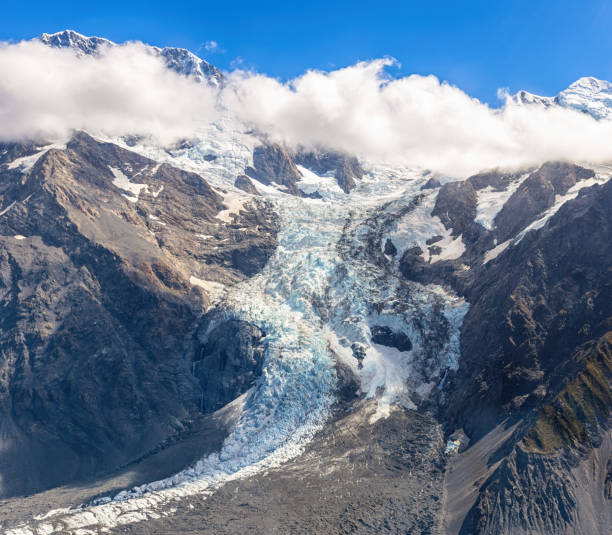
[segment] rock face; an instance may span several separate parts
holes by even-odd
[[[245,175],[239,175],[234,182],[234,186],[250,194],[255,195],[261,195],[257,189],[251,180]]]
[[[561,162],[549,162],[544,164],[527,178],[512,195],[495,218],[496,230],[496,237],[501,242],[513,237],[546,210],[552,206],[557,195],[564,195],[571,186],[575,185],[577,181],[589,178],[595,175],[593,171],[582,167]]]
[[[294,154],[284,147],[276,144],[265,144],[255,148],[253,154],[253,166],[246,169],[247,175],[265,184],[274,183],[281,186],[284,191],[291,194],[304,197],[320,198],[319,194],[306,194],[299,187],[299,181],[303,178],[296,165],[300,165],[319,175],[326,176],[332,174],[339,186],[345,193],[349,193],[356,185],[355,180],[363,177],[364,172],[358,160],[347,155],[333,152],[310,152],[300,151]],[[247,187],[243,178],[240,182]]]
[[[593,170],[561,162],[548,162],[537,168],[516,172],[490,171],[439,188],[432,215],[438,217],[453,236],[460,236],[466,247],[460,258],[432,263],[424,260],[422,247],[413,246],[401,251],[400,270],[408,279],[445,285],[464,295],[471,305],[461,329],[461,358],[458,372],[449,375],[439,412],[448,433],[463,427],[470,440],[470,447],[451,463],[461,473],[462,487],[475,488],[469,500],[449,490],[449,503],[461,503],[464,508],[447,532],[465,534],[564,533],[599,533],[611,520],[608,513],[592,513],[611,509],[599,497],[605,494],[608,465],[612,398],[611,327],[612,235],[612,182],[584,188],[555,212],[553,206],[583,182],[592,184]],[[501,428],[512,430],[488,452],[489,462],[481,472],[474,467],[472,447],[477,451]],[[488,228],[478,220],[483,193],[501,203]],[[425,244],[444,245],[434,235]],[[448,519],[457,514],[449,504]],[[546,497],[539,501],[530,498],[536,494]],[[587,461],[591,475],[583,475]]]
[[[253,154],[253,167],[246,170],[247,175],[265,184],[275,183],[283,187],[286,192],[291,194],[300,196],[301,192],[297,185],[301,177],[300,173],[288,150],[276,144],[270,145],[262,145],[255,148]]]
[[[359,180],[363,177],[364,171],[357,159],[344,154],[332,152],[307,152],[301,151],[295,157],[296,163],[305,167],[320,175],[325,175],[332,172],[338,184],[345,193],[349,193],[356,185],[355,180]]]
[[[207,412],[219,409],[245,392],[252,386],[261,373],[264,355],[263,332],[257,327],[246,322],[237,320],[227,320],[214,327],[211,331],[207,332],[209,325],[208,321],[204,321],[199,337],[201,345],[196,354],[197,359],[194,363],[194,374],[198,379],[202,388],[201,409]]]
[[[410,351],[412,348],[412,344],[408,336],[401,332],[394,331],[388,327],[382,326],[372,326],[371,328],[372,340],[374,343],[392,347],[400,351]]]
[[[612,372],[610,345],[612,318],[612,273],[609,267],[612,263],[612,182],[583,190],[575,200],[567,202],[541,229],[530,232],[490,262],[473,264],[469,275],[453,277],[440,267],[421,266],[421,271],[414,272],[415,263],[406,259],[404,274],[453,285],[472,303],[461,332],[461,365],[448,386],[450,397],[444,405],[443,416],[449,430],[464,427],[472,442],[482,440],[505,420],[518,423],[513,434],[497,452],[494,468],[485,479],[474,483],[479,489],[458,533],[517,533],[598,532],[610,519],[605,515],[598,521],[585,512],[590,507],[600,510],[590,494],[583,496],[584,480],[571,468],[587,455],[596,455],[603,441],[609,440]],[[496,216],[494,231],[500,240],[514,237],[578,181],[594,176],[591,170],[560,163],[549,163],[529,175]],[[469,229],[465,198],[469,187],[457,186],[458,204],[442,214],[454,229]],[[593,464],[594,496],[604,492],[607,462]],[[547,497],[538,503],[529,498],[534,492]],[[511,501],[501,498],[512,494]]]
[[[473,241],[477,240],[478,230],[474,230],[474,222],[477,211],[477,196],[475,188],[470,181],[446,183],[437,194],[435,207],[431,213],[432,216],[438,216],[446,228],[451,229],[453,237],[461,234],[465,234],[468,240]]]
[[[208,185],[201,176],[149,160],[109,143],[100,143],[80,132],[63,149],[49,148],[34,160],[12,168],[5,164],[0,167],[0,309],[0,416],[3,446],[0,453],[1,496],[30,492],[80,479],[126,464],[185,428],[182,422],[200,410],[201,387],[191,368],[199,345],[193,331],[210,300],[210,281],[220,285],[241,280],[260,270],[276,246],[277,220],[264,202],[246,198],[241,210],[219,219],[225,208],[223,196]],[[4,145],[0,154],[32,155],[32,146]],[[218,406],[210,392],[210,405]]]
[[[561,208],[543,229],[527,234],[521,242],[478,270],[474,284],[465,290],[472,305],[465,319],[462,334],[462,352],[464,365],[458,377],[466,374],[457,391],[467,387],[473,394],[464,397],[465,403],[460,407],[453,403],[454,410],[473,415],[468,434],[478,432],[478,427],[487,420],[489,411],[509,413],[516,409],[541,406],[541,402],[557,395],[567,377],[573,377],[584,364],[584,360],[576,355],[577,349],[596,342],[608,332],[612,314],[610,290],[612,251],[610,246],[612,213],[612,184],[601,187],[595,186]],[[483,328],[488,334],[483,340]]]

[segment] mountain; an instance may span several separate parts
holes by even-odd
[[[526,104],[536,104],[543,105],[547,107],[555,105],[580,111],[588,114],[592,116],[596,119],[609,119],[612,115],[612,83],[591,77],[583,77],[573,83],[566,89],[554,97],[546,97],[535,95],[525,91],[520,91],[512,97],[515,102]]]
[[[224,77],[221,71],[206,61],[201,59],[186,49],[171,47],[160,48],[151,46],[149,48],[163,59],[169,69],[183,75],[216,87],[224,85]],[[119,46],[108,39],[97,37],[87,37],[71,30],[65,30],[60,32],[49,34],[43,33],[39,39],[45,44],[57,48],[70,48],[86,55],[94,55],[99,53],[106,47]]]
[[[240,125],[224,122],[169,148],[133,137],[101,139],[76,131],[67,143],[17,142],[0,144],[0,429],[0,522],[6,533],[402,533],[483,535],[607,533],[612,522],[612,225],[612,165],[547,160],[525,168],[485,170],[462,180],[415,168],[396,168],[323,148],[316,151],[286,147]],[[608,83],[583,78],[555,98],[538,97],[522,92],[515,97],[525,104],[574,107],[606,121]],[[165,58],[169,68],[210,84],[223,81],[187,51],[151,48]],[[111,42],[68,31],[40,37],[45,43],[95,55]]]
[[[141,455],[181,429],[188,414],[200,405],[199,387],[190,372],[201,350],[193,329],[211,300],[212,291],[250,276],[261,268],[276,246],[276,224],[273,213],[266,213],[265,204],[244,194],[242,211],[225,210],[223,193],[215,191],[200,176],[152,161],[108,143],[98,142],[84,133],[77,133],[64,148],[36,147],[37,152],[2,167],[3,303],[2,353],[5,357],[2,394],[3,452],[0,458],[4,495],[19,494],[65,483],[81,476],[120,466]],[[54,464],[47,466],[51,450]],[[247,384],[231,391],[234,396]],[[217,397],[208,402],[216,406]]]

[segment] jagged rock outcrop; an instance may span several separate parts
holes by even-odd
[[[421,190],[436,189],[442,186],[441,182],[435,177],[431,177],[422,187],[421,185]]]
[[[261,195],[251,180],[245,175],[239,175],[236,179],[234,183],[235,187],[244,191],[247,193],[254,195]]]
[[[394,331],[390,328],[385,326],[379,326],[375,325],[370,328],[373,342],[379,344],[394,348],[400,351],[410,351],[412,348],[412,344],[409,337],[405,333]]]
[[[265,184],[274,183],[281,186],[284,191],[291,194],[304,197],[321,198],[317,192],[307,194],[298,187],[302,176],[296,165],[300,165],[319,175],[327,175],[332,173],[339,186],[345,193],[349,193],[356,185],[355,180],[363,177],[364,171],[357,159],[344,154],[333,152],[310,152],[300,151],[294,154],[286,148],[276,144],[264,144],[255,148],[253,154],[253,166],[246,169],[246,175]],[[244,179],[240,180],[245,186]]]

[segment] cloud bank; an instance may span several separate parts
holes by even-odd
[[[0,139],[59,138],[78,128],[108,135],[151,134],[164,143],[191,136],[219,117],[221,106],[240,122],[277,141],[293,146],[317,147],[345,151],[360,157],[400,165],[416,165],[459,177],[486,168],[501,166],[511,167],[555,159],[598,162],[612,159],[612,121],[598,121],[585,114],[562,108],[519,105],[508,99],[501,108],[495,110],[433,76],[414,75],[390,80],[384,70],[393,60],[376,60],[329,72],[310,71],[286,84],[261,74],[238,71],[227,74],[227,84],[220,90],[199,84],[168,70],[161,59],[142,43],[131,43],[107,48],[98,56],[78,56],[70,49],[55,49],[33,41],[0,45]]]
[[[104,48],[98,56],[77,55],[73,50],[52,48],[36,41],[0,45],[0,139],[7,141],[25,139],[45,139],[52,140],[64,138],[77,129],[110,135],[135,134],[150,134],[165,142],[193,133],[201,124],[214,120],[216,95],[211,89],[170,71],[152,49],[140,43],[134,43]]]
[[[391,80],[385,77],[384,69],[392,60],[374,60],[328,73],[311,71],[285,85],[266,76],[235,72],[230,78],[234,94],[229,97],[229,104],[240,116],[277,140],[296,145],[301,144],[335,148],[353,153],[370,159],[425,167],[453,175],[466,175],[485,168],[500,166],[511,167],[554,159],[597,161],[612,159],[612,122],[595,120],[591,116],[566,108],[548,108],[532,105],[520,105],[507,98],[501,109],[492,109],[453,86],[439,81],[436,77],[415,75]]]

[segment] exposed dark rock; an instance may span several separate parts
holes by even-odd
[[[456,396],[450,406],[451,412],[462,419],[468,419],[466,430],[470,436],[488,422],[513,412],[541,406],[542,402],[557,395],[568,377],[574,377],[580,369],[582,360],[573,358],[578,348],[605,335],[612,317],[612,274],[609,267],[612,263],[612,183],[602,187],[596,186],[583,191],[578,198],[565,204],[542,229],[527,234],[520,243],[502,253],[494,262],[484,265],[475,275],[473,285],[465,291],[472,304],[462,327],[462,366],[457,377]],[[463,401],[461,407],[456,405],[460,396]]]
[[[393,347],[400,351],[410,351],[412,348],[412,344],[408,336],[402,332],[397,332],[386,326],[372,326],[370,329],[372,342],[389,347]]]
[[[356,342],[351,345],[352,352],[354,357],[358,360],[358,364],[361,369],[362,366],[362,361],[365,359],[366,355],[366,350],[364,345],[360,343]]]
[[[469,241],[477,211],[477,195],[472,183],[465,181],[447,183],[443,186],[438,193],[435,206],[430,215],[438,216],[446,228],[451,230],[452,236],[464,235],[464,240]]]
[[[15,159],[34,154],[40,150],[40,144],[33,142],[17,143],[14,142],[10,143],[0,143],[0,167],[3,164],[7,164],[15,160]]]
[[[432,246],[428,247],[428,249],[430,256],[440,255],[442,251],[442,248],[438,246]]]
[[[421,190],[434,189],[441,187],[441,183],[437,178],[433,177],[432,176],[421,188]]]
[[[275,183],[284,187],[287,192],[296,195],[301,196],[301,192],[296,184],[301,180],[301,176],[291,155],[287,149],[276,144],[266,144],[255,148],[253,154],[253,168],[249,167],[246,171],[247,175],[265,184]]]
[[[388,238],[385,243],[384,249],[384,253],[387,255],[392,256],[396,256],[398,251],[397,250],[397,249],[391,240]]]
[[[574,165],[558,162],[550,162],[544,164],[524,181],[508,200],[502,209],[495,218],[496,236],[500,243],[515,236],[544,212],[553,205],[557,195],[562,195],[579,180],[592,177],[594,171]]]
[[[410,280],[415,280],[419,281],[422,280],[423,273],[425,270],[426,261],[422,258],[423,251],[420,247],[416,246],[410,248],[405,251],[400,260],[400,269],[405,277]]]
[[[426,244],[428,245],[432,245],[442,240],[443,238],[444,237],[440,235],[436,235],[426,240]]]
[[[497,191],[503,191],[509,186],[512,181],[517,180],[521,176],[522,172],[515,173],[507,172],[497,169],[493,170],[482,172],[472,176],[467,179],[474,187],[477,190],[483,189],[487,187],[491,187]]]
[[[335,365],[336,376],[337,380],[336,403],[336,410],[350,410],[352,405],[358,397],[360,391],[361,385],[359,378],[348,365],[345,364],[341,359],[337,359]],[[361,368],[361,361],[359,364]]]
[[[305,198],[317,199],[321,199],[323,198],[321,194],[317,191],[307,193],[300,189],[300,195]]]
[[[577,165],[559,161],[544,163],[536,173],[543,177],[545,180],[549,180],[555,189],[556,194],[561,195],[565,194],[571,187],[581,180],[587,179],[594,176],[594,171]]]
[[[265,348],[263,343],[264,333],[257,327],[244,321],[234,320],[227,320],[215,326],[211,331],[207,334],[208,322],[204,322],[206,335],[201,335],[203,344],[199,351],[194,367],[194,374],[198,379],[202,389],[201,410],[206,412],[215,411],[245,392],[252,386],[261,373]]]
[[[328,173],[333,172],[338,184],[345,193],[349,193],[354,188],[356,184],[355,180],[361,179],[365,172],[356,158],[341,153],[331,152],[306,152],[302,151],[295,155],[295,162],[300,165],[309,169],[319,175],[324,175]]]
[[[235,181],[234,186],[250,194],[255,195],[261,195],[257,189],[251,180],[245,175],[239,175]]]

